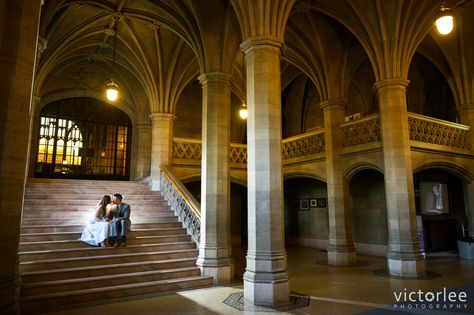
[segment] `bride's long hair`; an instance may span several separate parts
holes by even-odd
[[[106,207],[111,201],[111,199],[110,195],[104,195],[101,199],[99,203],[99,204],[105,212]]]

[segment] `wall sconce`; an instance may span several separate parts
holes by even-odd
[[[242,102],[239,112],[240,117],[243,119],[247,119],[248,115],[247,105],[243,102]]]

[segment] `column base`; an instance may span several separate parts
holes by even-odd
[[[351,265],[355,265],[357,262],[357,256],[354,247],[348,248],[339,248],[331,246],[329,246],[328,251],[328,264],[331,265],[338,266]]]
[[[405,277],[409,278],[410,277],[420,277],[426,275],[425,265],[425,261],[423,258],[411,260],[401,260],[390,258],[387,259],[388,268],[390,276]]]
[[[288,277],[286,273],[282,273],[277,275],[274,274],[262,273],[264,279],[256,279],[259,278],[255,273],[246,271],[244,275],[244,296],[245,302],[261,306],[275,306],[287,304],[290,302],[289,288],[288,283]]]
[[[225,266],[208,267],[210,266],[199,266],[201,273],[202,276],[209,276],[213,277],[213,283],[214,285],[218,285],[229,284],[233,279],[234,275],[234,271],[233,264]]]
[[[161,191],[161,184],[160,179],[150,179],[149,182],[149,189],[152,191]]]

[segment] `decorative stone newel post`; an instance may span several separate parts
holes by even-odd
[[[202,74],[199,78],[203,89],[202,155],[201,188],[201,239],[197,264],[204,275],[213,276],[215,284],[228,283],[233,279],[233,265],[231,257],[230,228],[230,192],[229,157],[230,135],[230,99],[231,75],[219,72]]]
[[[375,84],[380,109],[381,131],[383,145],[385,186],[388,227],[388,267],[391,275],[413,277],[425,274],[425,261],[421,254],[417,234],[416,214],[414,193],[412,163],[411,158],[406,97],[406,91],[409,81],[400,79],[386,79]]]
[[[150,175],[150,169],[152,137],[152,125],[143,124],[141,125],[136,125],[135,127],[137,148],[136,155],[136,164],[135,179],[142,179]]]
[[[30,126],[32,91],[40,10],[40,1],[15,0],[17,1],[1,1],[0,20],[5,25],[0,33],[0,97],[2,101],[0,108],[0,246],[0,314],[18,314],[19,287],[21,280],[18,271],[18,253],[20,226],[27,165],[27,157]]]
[[[155,191],[160,190],[160,164],[170,164],[172,160],[172,149],[173,127],[173,123],[176,117],[174,115],[166,113],[154,113],[150,115],[152,122],[152,137],[151,160],[151,169],[150,188]]]
[[[470,137],[470,148],[471,152],[474,152],[474,104],[466,104],[456,108],[458,113],[459,118],[461,123],[470,127],[469,135]],[[474,237],[474,181],[468,184],[465,191],[468,220],[469,235]]]
[[[275,305],[287,303],[289,299],[287,268],[284,234],[283,189],[281,151],[281,100],[280,59],[282,43],[275,38],[269,37],[257,37],[248,39],[241,45],[246,57],[247,72],[248,128],[248,246],[246,271],[244,275],[244,297],[248,302],[258,305]]]
[[[352,238],[351,223],[349,209],[349,196],[347,184],[344,181],[343,175],[344,168],[342,161],[339,155],[342,148],[342,131],[339,125],[344,122],[346,103],[341,100],[329,100],[321,103],[320,106],[323,110],[324,116],[327,176],[328,211],[329,215],[329,234],[328,263],[334,265],[343,265],[354,264],[356,261],[356,253]]]

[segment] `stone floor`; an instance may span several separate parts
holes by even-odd
[[[356,314],[360,313],[375,314],[474,314],[474,261],[460,260],[453,254],[429,256],[426,263],[430,276],[423,279],[396,279],[385,276],[383,271],[386,266],[386,260],[380,257],[358,255],[359,263],[352,267],[339,267],[329,266],[325,263],[326,253],[320,250],[297,247],[287,248],[288,260],[288,273],[290,277],[290,290],[295,294],[307,296],[310,305],[279,314]],[[51,314],[63,315],[85,314],[89,315],[124,314],[131,314],[135,315],[150,314],[170,315],[183,314],[267,314],[278,312],[271,309],[252,308],[248,304],[243,312],[223,302],[232,294],[243,292],[242,282],[229,286],[223,286],[180,292],[168,295],[144,298],[99,305],[88,306],[56,312]],[[420,302],[396,303],[395,294],[416,292],[420,290],[424,293],[431,292],[436,293],[445,290],[454,289],[457,295],[461,291],[467,291],[466,303],[457,300],[453,303]]]

